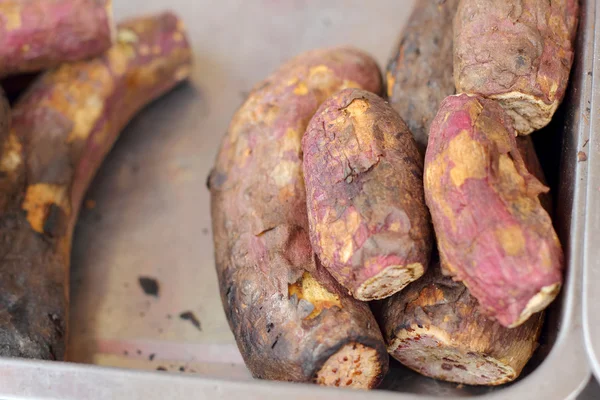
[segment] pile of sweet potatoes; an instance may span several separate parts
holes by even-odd
[[[564,256],[551,219],[551,198],[529,134],[548,124],[566,92],[578,19],[577,0],[420,0],[391,58],[384,79],[375,61],[362,51],[348,47],[311,50],[287,62],[254,88],[232,119],[209,178],[216,263],[223,306],[247,367],[258,378],[367,389],[377,387],[388,371],[389,355],[426,376],[471,385],[497,385],[516,379],[536,349],[545,310],[561,289]],[[0,77],[14,105],[0,93],[0,356],[63,360],[67,335],[70,247],[83,193],[125,124],[138,110],[190,76],[192,54],[182,22],[170,12],[113,24],[111,0],[9,0],[0,2]]]
[[[0,89],[0,254],[0,357],[17,357],[62,360],[65,355],[67,335],[70,251],[73,232],[82,198],[97,170],[127,122],[144,106],[189,77],[192,59],[190,47],[181,21],[171,12],[131,19],[115,26],[112,21],[111,0],[9,0],[0,2],[0,77],[15,103],[12,108]]]
[[[564,95],[572,59],[578,12],[577,1],[419,0],[387,68],[385,91],[377,65],[368,55],[348,47],[308,51],[285,64],[254,89],[234,116],[208,181],[211,193],[215,252],[223,305],[242,354],[254,377],[358,388],[374,388],[387,371],[387,353],[410,368],[433,378],[473,385],[497,385],[516,379],[536,349],[545,309],[557,295],[562,284],[563,252],[551,220],[551,199],[529,133],[548,124]],[[378,300],[369,308],[364,301]]]

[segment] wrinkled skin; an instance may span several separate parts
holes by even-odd
[[[64,359],[68,316],[68,276],[72,234],[83,195],[101,162],[112,146],[122,128],[140,108],[173,87],[189,74],[191,58],[190,50],[180,23],[175,16],[169,13],[125,22],[119,26],[119,41],[103,56],[93,60],[64,65],[41,76],[14,107],[11,131],[1,131],[2,152],[0,158],[0,257],[0,356],[48,359]]]
[[[100,55],[110,48],[114,40],[115,29],[112,18],[112,0],[3,0],[0,4],[0,76],[39,71],[57,66],[64,62],[71,62],[83,60]]]
[[[309,223],[312,247],[325,267],[356,298],[364,301],[384,298],[391,295],[422,275],[428,264],[433,240],[429,214],[425,204],[422,182],[422,159],[410,131],[397,113],[382,99],[376,95],[360,89],[347,89],[337,93],[324,102],[312,119],[303,138],[304,161],[303,167],[306,186]]]
[[[564,96],[574,55],[573,42],[576,34],[579,9],[578,0],[461,0],[454,24],[454,75],[457,92],[478,94],[499,101],[513,120],[516,131],[523,136],[547,125]]]
[[[463,284],[441,273],[439,263],[431,266],[423,277],[410,285],[401,292],[381,302],[376,314],[391,355],[405,365],[424,375],[447,381],[475,385],[497,385],[512,381],[517,378],[535,350],[543,321],[543,313],[539,313],[517,328],[507,328],[488,318],[480,311],[478,303]]]
[[[309,241],[305,191],[302,173],[301,139],[310,119],[324,100],[338,90],[347,87],[361,87],[374,92],[381,91],[381,77],[375,62],[364,53],[348,48],[338,48],[311,51],[303,54],[283,65],[265,81],[257,85],[233,118],[222,144],[209,180],[216,262],[222,300],[228,320],[246,365],[255,377],[266,379],[305,382],[368,388],[377,385],[387,370],[387,356],[381,335],[367,305],[353,300],[316,261]],[[373,375],[366,381],[329,379],[321,369],[332,355],[345,346],[359,343],[371,351],[370,363],[361,363],[360,372]]]
[[[415,3],[413,11],[402,32],[397,46],[388,63],[386,75],[387,93],[390,105],[397,111],[408,126],[415,138],[420,150],[425,153],[430,124],[435,116],[441,102],[444,98],[455,93],[453,74],[453,20],[460,0],[420,0]]]
[[[487,313],[505,326],[513,327],[523,323],[530,315],[543,309],[556,297],[562,283],[563,252],[549,215],[540,203],[539,195],[549,190],[528,171],[518,150],[510,118],[496,102],[475,96],[459,95],[446,98],[431,127],[429,142],[426,155],[424,180],[426,201],[431,213],[443,269],[458,280],[463,281]]]

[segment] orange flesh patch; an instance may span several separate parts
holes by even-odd
[[[525,249],[525,239],[522,231],[520,227],[512,225],[514,226],[510,226],[496,229],[495,231],[495,235],[503,249],[505,253],[510,256],[515,256],[521,254]]]
[[[70,206],[68,202],[66,187],[60,185],[41,183],[28,186],[25,198],[21,208],[27,212],[27,219],[33,230],[40,233],[44,232],[44,226],[49,208],[53,203],[64,211],[66,215],[70,215]]]
[[[291,297],[296,295],[299,300],[303,299],[311,303],[314,307],[313,311],[305,319],[312,319],[318,316],[323,310],[335,307],[342,308],[342,307],[339,297],[325,289],[320,283],[316,281],[310,273],[305,272],[301,278],[294,284],[288,285],[288,296]]]
[[[10,31],[15,30],[21,28],[22,24],[21,13],[21,8],[16,1],[9,1],[4,4],[0,4],[0,13],[4,18],[4,27],[6,31]]]

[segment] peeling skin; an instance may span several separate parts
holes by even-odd
[[[497,100],[507,111],[513,120],[516,131],[523,136],[547,125],[564,96],[573,59],[573,44],[577,29],[579,9],[578,0],[508,0],[501,2],[493,0],[462,0],[454,22],[454,75],[457,92],[474,93]]]
[[[542,310],[555,298],[562,283],[563,252],[549,215],[540,201],[540,196],[549,190],[527,169],[518,147],[509,117],[494,101],[472,96],[459,95],[449,97],[443,102],[437,117],[432,124],[425,163],[425,197],[431,213],[444,270],[466,284],[488,314],[505,326],[515,326],[525,321],[527,315]],[[529,144],[525,143],[523,154],[531,156],[526,148]],[[461,171],[459,180],[453,174],[457,169]],[[547,287],[555,288],[548,292]]]
[[[311,118],[323,100],[339,90],[351,86],[359,86],[374,92],[381,91],[381,77],[375,62],[366,54],[350,48],[335,48],[307,52],[286,63],[264,81],[256,85],[241,108],[235,113],[223,141],[213,170],[209,178],[216,264],[224,309],[246,365],[256,378],[335,385],[338,379],[348,378],[350,371],[338,367],[338,373],[320,372],[324,366],[336,364],[335,353],[346,350],[365,359],[360,370],[364,375],[346,386],[366,388],[375,387],[387,371],[387,357],[383,340],[368,306],[353,299],[316,260],[309,240],[305,190],[302,169],[301,139]]]
[[[303,168],[306,187],[309,223],[312,247],[325,267],[355,298],[365,301],[384,298],[402,289],[405,285],[421,276],[428,264],[431,250],[432,234],[429,214],[426,208],[422,186],[422,161],[414,140],[404,123],[395,111],[376,95],[359,89],[346,89],[329,98],[319,109],[311,121],[303,138],[304,161]]]
[[[300,300],[304,299],[314,307],[312,312],[305,318],[312,319],[320,315],[323,310],[334,307],[343,308],[338,295],[332,293],[320,284],[309,272],[305,272],[299,280],[288,287],[288,297],[296,296]]]
[[[191,55],[187,41],[174,42],[170,37],[177,31],[177,17],[167,13],[123,23],[121,28],[137,35],[137,41],[118,42],[102,57],[82,62],[66,64],[42,74],[13,107],[12,130],[1,129],[0,140],[2,151],[0,166],[4,173],[0,177],[0,229],[3,239],[0,249],[0,330],[0,356],[63,360],[67,335],[69,262],[72,234],[83,195],[101,162],[112,146],[120,131],[138,110],[170,89],[181,80],[174,76],[181,66],[191,64]],[[139,56],[137,50],[140,44],[161,47],[160,55]],[[137,75],[149,72],[154,80],[136,80]],[[114,68],[114,58],[122,60],[118,68]],[[145,28],[140,33],[132,25]]]
[[[112,20],[112,0],[3,0],[0,4],[0,76],[39,71],[55,67],[63,63],[88,59],[100,55],[110,47],[114,40],[114,24]]]
[[[453,68],[453,57],[452,22],[460,0],[430,1],[417,1],[405,27],[401,33],[393,55],[388,62],[386,76],[387,93],[390,105],[398,112],[414,136],[420,150],[425,153],[429,131],[429,127],[442,100],[456,91],[452,74]]]
[[[499,385],[515,380],[535,351],[543,322],[543,313],[537,313],[517,328],[507,328],[485,315],[476,300],[462,283],[442,274],[439,263],[431,266],[421,279],[411,284],[401,292],[381,302],[376,314],[384,335],[389,353],[396,359],[408,367],[426,376],[451,382],[473,385]]]

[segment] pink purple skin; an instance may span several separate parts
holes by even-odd
[[[421,265],[417,279],[429,263],[432,241],[430,219],[425,203],[422,186],[422,159],[412,135],[399,115],[379,96],[360,89],[346,89],[337,93],[323,103],[311,121],[303,138],[304,159],[303,163],[312,246],[323,264],[342,285],[362,301],[386,297],[401,289],[400,285],[408,282],[388,282],[371,284],[390,286],[378,288],[378,295],[373,298],[362,298],[356,289],[391,266],[405,266],[417,263]],[[349,111],[353,104],[366,104],[367,110]]]
[[[387,357],[383,340],[368,306],[347,295],[324,269],[317,265],[309,239],[305,189],[303,180],[301,139],[311,118],[324,100],[342,87],[355,86],[380,91],[382,86],[380,73],[376,64],[367,54],[351,48],[334,48],[309,51],[291,60],[254,88],[245,102],[233,117],[208,181],[211,197],[211,208],[216,264],[224,309],[246,365],[256,378],[303,382],[313,381],[324,362],[337,350],[348,343],[357,342],[376,349],[382,376],[387,369]],[[339,297],[342,307],[325,307],[315,318],[306,318],[315,304],[297,299],[289,294],[289,287],[300,281],[305,274],[310,274],[327,292]]]
[[[119,33],[125,36],[100,58],[61,66],[42,75],[15,105],[11,132],[1,137],[3,151],[0,158],[0,168],[4,173],[0,178],[0,231],[4,239],[0,246],[4,261],[0,266],[0,350],[0,356],[63,360],[67,338],[69,267],[72,234],[83,195],[103,159],[128,121],[144,106],[169,90],[189,75],[191,62],[191,52],[180,21],[169,12],[159,15],[127,21],[119,26]]]
[[[8,0],[0,2],[0,76],[37,71],[54,67],[63,62],[79,61],[100,55],[112,45],[114,37],[111,0]]]
[[[542,288],[562,283],[563,256],[562,249],[549,216],[540,203],[538,196],[548,190],[527,170],[517,147],[510,119],[496,102],[475,96],[459,95],[446,98],[432,124],[425,163],[425,194],[435,228],[443,269],[457,280],[463,281],[487,313],[505,326],[515,325],[529,302]]]
[[[579,11],[579,0],[506,0],[499,2],[492,0],[461,0],[458,12],[454,21],[454,73],[457,92],[475,93],[488,97],[511,93],[524,94],[553,107],[546,114],[545,123],[533,122],[531,127],[522,126],[520,134],[527,134],[536,129],[540,129],[550,121],[551,115],[564,97],[574,54],[573,44],[577,31]],[[531,112],[514,109],[525,119],[533,118]]]

